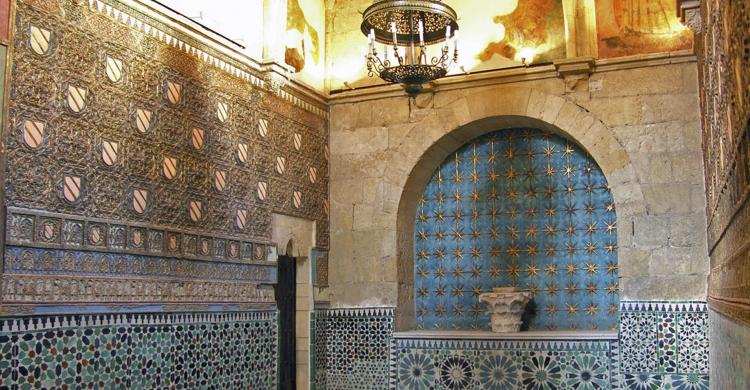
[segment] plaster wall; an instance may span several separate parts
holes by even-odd
[[[401,200],[416,196],[423,189],[413,185],[415,177],[430,175],[442,159],[463,144],[482,133],[513,125],[521,117],[533,118],[537,123],[560,130],[590,152],[602,168],[612,188],[618,215],[619,270],[622,300],[701,300],[705,298],[707,262],[700,128],[697,89],[697,69],[693,58],[683,62],[653,66],[644,61],[641,66],[594,73],[577,80],[547,77],[515,82],[513,77],[484,82],[484,86],[460,88],[461,83],[454,84],[452,89],[421,96],[414,102],[403,96],[377,98],[363,95],[333,100],[330,130],[331,154],[330,186],[331,208],[330,296],[333,306],[394,306],[401,301],[408,304],[411,287],[409,281],[411,246],[408,240],[400,239],[399,226],[414,220],[412,210],[399,213]],[[470,124],[485,118],[499,118],[477,127]]]

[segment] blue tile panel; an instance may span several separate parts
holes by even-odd
[[[62,388],[125,389],[156,389],[165,388],[188,389],[275,389],[277,366],[277,311],[255,311],[217,314],[205,313],[53,316],[0,319],[0,389]]]
[[[623,388],[636,389],[666,388],[679,389],[708,389],[709,371],[708,314],[705,302],[628,301],[620,304],[620,342],[621,358],[619,362],[620,380]]]
[[[397,389],[425,389],[448,390],[471,389],[503,390],[510,389],[612,389],[611,378],[615,375],[613,361],[617,346],[617,340],[602,340],[582,341],[578,340],[532,341],[439,339],[434,340],[396,339],[395,344],[397,359],[395,376],[398,382]]]
[[[312,358],[312,388],[319,390],[368,390],[393,388],[390,381],[391,345],[395,324],[394,308],[368,308],[366,309],[334,309],[316,310],[311,324]]]
[[[414,266],[417,326],[424,329],[489,329],[489,320],[477,298],[479,294],[495,287],[515,286],[533,291],[536,295],[528,308],[528,329],[613,329],[617,327],[619,303],[617,262],[616,217],[612,195],[600,168],[587,153],[569,140],[535,129],[513,129],[491,133],[465,145],[443,162],[421,194],[415,222]]]

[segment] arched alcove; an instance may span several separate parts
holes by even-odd
[[[610,129],[582,108],[566,100],[527,90],[509,90],[507,95],[511,102],[515,95],[528,98],[530,93],[533,100],[558,102],[553,109],[542,105],[540,109],[526,108],[526,103],[513,110],[513,105],[505,107],[499,105],[485,106],[474,115],[463,116],[457,128],[449,129],[444,125],[442,131],[419,129],[425,133],[422,150],[405,150],[403,154],[397,154],[389,166],[393,170],[413,167],[403,178],[402,190],[398,204],[396,238],[397,242],[397,329],[402,330],[416,329],[414,257],[414,243],[415,221],[420,194],[443,161],[467,142],[494,131],[523,128],[534,129],[563,137],[592,157],[603,173],[611,189],[619,220],[631,219],[645,210],[642,191],[628,156]],[[630,230],[625,231],[621,229],[616,232],[618,246],[630,245]],[[464,103],[471,104],[469,97],[459,100],[461,107]],[[487,114],[491,116],[475,118]],[[620,264],[619,254],[616,263]]]
[[[617,327],[619,302],[615,205],[607,180],[595,160],[577,144],[559,134],[532,128],[513,128],[491,132],[468,142],[453,152],[440,164],[418,196],[414,233],[414,282],[417,329],[464,329],[489,330],[484,306],[477,298],[495,287],[515,287],[533,292],[533,299],[527,307],[525,327],[530,330],[605,330]]]

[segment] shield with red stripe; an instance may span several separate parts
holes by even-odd
[[[139,214],[143,214],[147,210],[149,202],[149,191],[144,189],[134,189],[132,195],[132,206],[134,211]]]
[[[81,177],[72,175],[64,175],[62,183],[62,194],[64,199],[70,203],[75,203],[80,199],[82,190],[82,181]]]

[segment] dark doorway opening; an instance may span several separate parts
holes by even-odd
[[[278,280],[275,286],[275,294],[277,305],[279,312],[279,390],[296,390],[296,384],[296,269],[296,258],[283,255],[278,258]]]

